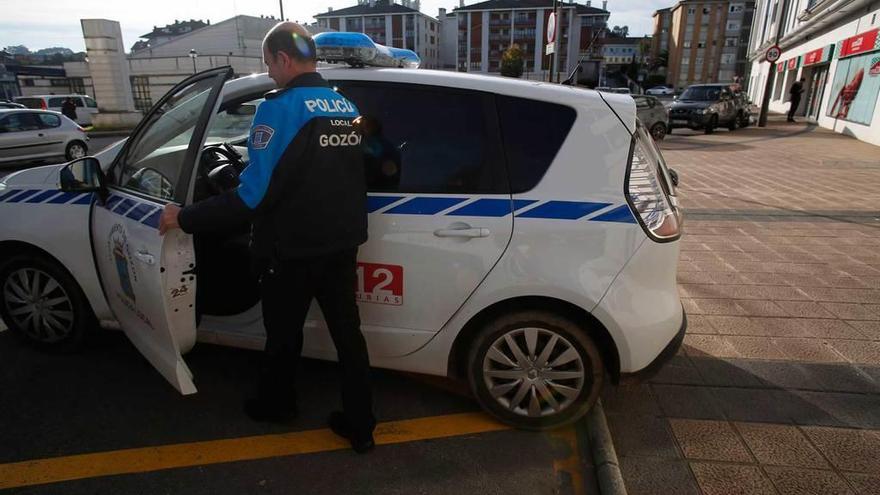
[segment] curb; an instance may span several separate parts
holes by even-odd
[[[117,130],[113,131],[87,131],[87,135],[91,138],[106,137],[126,137],[131,134],[132,130]]]
[[[599,490],[602,495],[628,495],[619,466],[619,463],[602,404],[601,399],[597,399],[595,404],[588,413],[586,419],[587,432],[599,486]]]

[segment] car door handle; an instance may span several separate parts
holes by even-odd
[[[459,229],[453,228],[451,229],[440,229],[434,231],[434,235],[442,238],[449,237],[472,238],[480,238],[487,237],[491,234],[488,228],[461,228]]]
[[[136,251],[135,257],[142,262],[148,265],[153,265],[155,262],[155,257],[151,254],[145,251]]]
[[[44,137],[44,134],[43,133],[39,133],[38,136],[39,137]]]

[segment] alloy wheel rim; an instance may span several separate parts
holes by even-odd
[[[70,149],[71,158],[76,159],[85,156],[85,151],[83,147],[79,145],[72,145]]]
[[[52,277],[43,271],[32,268],[22,268],[13,272],[6,278],[3,288],[3,298],[7,313],[29,337],[39,342],[50,343],[58,342],[69,336],[73,329],[74,317],[72,302],[63,287]]]
[[[489,393],[499,405],[517,415],[532,418],[541,418],[561,413],[571,406],[580,395],[587,381],[587,374],[584,362],[576,348],[561,335],[548,329],[529,327],[511,330],[500,337],[489,347],[482,364],[484,383]]]

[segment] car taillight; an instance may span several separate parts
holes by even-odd
[[[41,99],[40,101],[41,109],[43,110],[47,110],[47,104],[45,100]]]
[[[674,191],[658,157],[658,151],[652,148],[654,144],[639,122],[636,133],[634,134],[626,187],[630,205],[637,214],[641,224],[649,236],[656,241],[669,241],[679,238],[681,219],[676,203],[672,195]]]

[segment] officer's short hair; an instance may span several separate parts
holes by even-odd
[[[314,41],[308,31],[303,27],[290,23],[280,23],[273,28],[266,36],[263,42],[264,49],[274,57],[280,52],[286,53],[289,57],[302,62],[316,62],[316,50]]]

